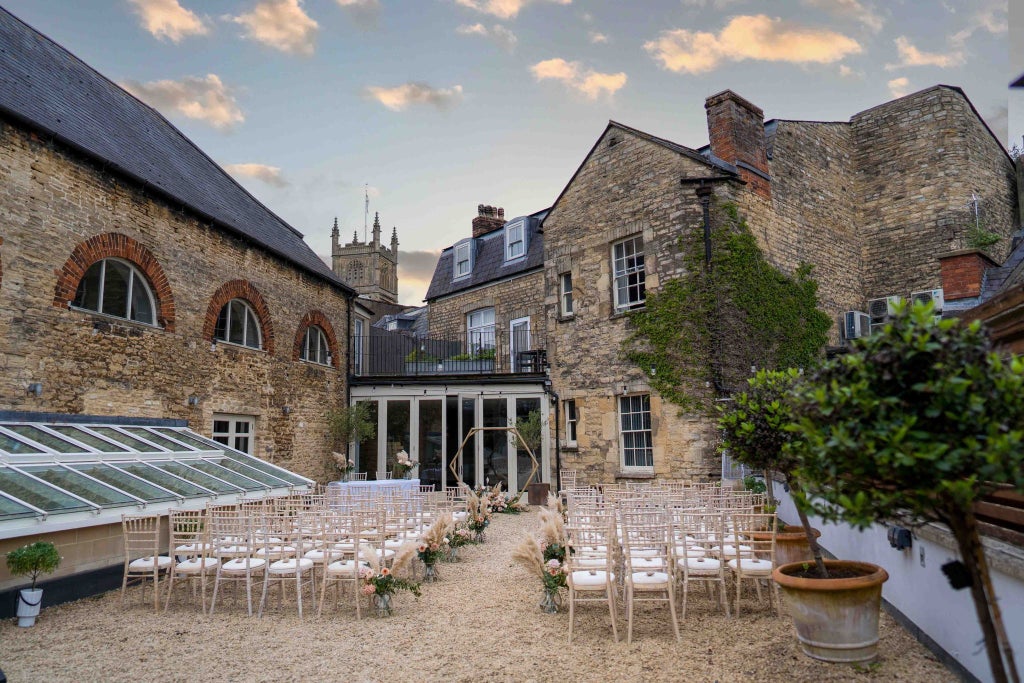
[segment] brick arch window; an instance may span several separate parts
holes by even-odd
[[[297,329],[293,347],[293,360],[303,360],[339,368],[341,360],[336,335],[330,322],[321,311],[314,310],[307,313],[302,319]],[[320,347],[321,340],[326,348]]]
[[[99,270],[106,277],[106,266],[98,266],[105,260],[128,265],[133,274],[139,275],[153,297],[155,320],[151,322],[170,332],[174,332],[175,311],[174,302],[169,283],[158,261],[145,246],[128,236],[118,233],[106,233],[91,238],[77,245],[57,275],[53,306],[68,309],[78,300],[79,291],[88,273],[92,279],[92,288],[96,285],[95,276]],[[111,277],[124,274],[124,270],[116,265],[111,268]],[[129,310],[126,314],[112,313],[131,320]],[[107,312],[99,308],[91,308],[100,312]]]
[[[274,333],[268,306],[259,291],[247,280],[235,280],[224,284],[215,292],[210,301],[204,321],[203,338],[209,341],[223,341],[255,348],[261,348],[269,353],[274,353]],[[258,340],[258,345],[252,344],[254,331]]]

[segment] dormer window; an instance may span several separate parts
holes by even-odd
[[[457,279],[468,276],[472,271],[472,240],[466,240],[454,245],[454,256],[453,279]]]
[[[524,256],[526,252],[526,245],[525,220],[518,220],[508,224],[505,229],[505,260],[510,261]]]

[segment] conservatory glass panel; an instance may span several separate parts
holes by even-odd
[[[38,454],[44,452],[38,449],[1,432],[0,433],[0,450],[10,454]]]
[[[171,451],[184,451],[189,452],[193,450],[187,446],[183,446],[149,430],[138,427],[123,427],[124,430],[134,435],[159,445]]]
[[[131,451],[135,451],[147,453],[152,452],[161,452],[160,450],[150,445],[135,438],[118,431],[111,427],[101,426],[89,427],[94,431],[104,436],[120,443],[127,444],[126,450]]]
[[[118,467],[131,474],[150,481],[183,497],[205,496],[210,495],[207,491],[193,484],[174,477],[157,468],[140,463],[136,464],[124,464],[118,463]]]
[[[251,490],[268,487],[272,485],[257,481],[220,466],[208,460],[191,460],[186,464],[201,471],[223,480],[247,490]]]
[[[75,472],[54,466],[37,465],[19,467],[24,471],[70,492],[103,506],[111,506],[132,505],[138,503],[133,498],[89,479]]]
[[[168,428],[154,428],[148,431],[157,432],[199,450],[208,451],[214,450],[218,451],[223,450],[223,445],[218,443],[205,441],[194,437],[186,432]]]
[[[200,471],[195,470],[178,463],[164,461],[151,464],[157,468],[178,476],[218,493],[237,493],[239,488],[245,488],[232,486],[222,481],[218,481],[212,477]]]
[[[279,470],[265,462],[254,457],[231,450],[225,449],[224,453],[227,459],[235,461],[264,473],[283,480],[294,485],[309,485],[309,480],[305,479],[290,472]]]
[[[67,494],[57,490],[22,473],[14,471],[8,468],[0,468],[0,489],[9,494],[31,505],[49,512],[71,512],[94,509],[91,506]]]
[[[217,461],[217,465],[245,476],[258,482],[266,484],[273,487],[286,487],[292,484],[280,477],[274,476],[267,473],[248,466],[231,458],[225,457]]]
[[[78,453],[87,452],[81,447],[73,444],[48,433],[36,427],[30,425],[14,424],[8,424],[4,426],[10,430],[56,451],[60,453]]]
[[[38,514],[37,512],[5,497],[0,496],[0,520],[5,519],[11,519],[34,516]]]
[[[74,439],[102,452],[126,452],[125,448],[113,444],[83,430],[78,428],[64,425],[48,425],[49,428]]]
[[[84,473],[94,478],[109,484],[148,502],[155,502],[175,499],[175,497],[145,481],[141,481],[121,471],[103,464],[92,463],[68,465],[73,469]]]

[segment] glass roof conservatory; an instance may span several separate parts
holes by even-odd
[[[227,503],[249,495],[281,495],[311,488],[313,481],[197,434],[183,426],[161,426],[111,418],[107,423],[47,422],[0,419],[0,538],[118,522],[123,513],[156,512],[183,505],[203,505],[210,500]]]

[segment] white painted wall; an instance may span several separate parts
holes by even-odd
[[[886,527],[877,524],[862,532],[847,525],[824,524],[812,517],[812,525],[821,530],[820,544],[839,559],[866,561],[884,567],[891,577],[883,587],[883,597],[981,681],[992,681],[979,625],[969,589],[954,591],[939,568],[946,562],[959,558],[951,535],[943,529],[932,527],[915,534],[911,550],[899,551],[889,546]],[[1024,550],[1003,543],[986,541],[987,556],[992,565],[992,578],[1010,641],[1019,667],[1024,660]],[[780,499],[779,516],[788,523],[797,523],[799,519],[790,495],[777,482],[774,495]]]

